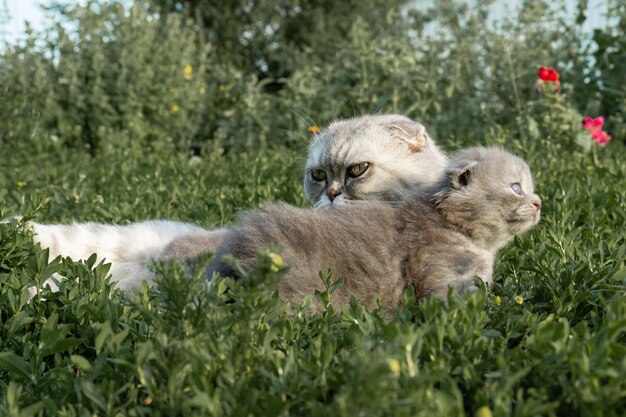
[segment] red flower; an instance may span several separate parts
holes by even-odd
[[[553,67],[547,68],[543,66],[542,65],[538,71],[538,76],[542,81],[547,82],[558,82],[559,80],[559,75]]]
[[[603,116],[599,116],[599,117],[595,119],[587,117],[586,116],[583,120],[583,127],[588,130],[592,132],[596,130],[597,129],[601,129],[604,123],[604,119]]]
[[[535,84],[535,90],[537,93],[541,93],[545,91],[544,83],[550,83],[551,87],[547,89],[547,91],[558,94],[561,90],[561,85],[559,81],[559,75],[553,67],[548,68],[541,66],[537,73],[539,78]]]
[[[600,116],[594,119],[587,117],[583,119],[583,127],[592,134],[592,140],[602,145],[611,140],[611,136],[602,130],[602,127],[604,123],[604,117]]]
[[[611,137],[610,135],[603,131],[598,129],[592,133],[592,140],[593,140],[599,144],[602,145],[610,141]]]

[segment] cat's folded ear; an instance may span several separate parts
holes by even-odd
[[[446,174],[448,178],[450,186],[456,189],[460,189],[467,186],[471,183],[472,179],[472,172],[477,163],[476,161],[461,160],[446,169]]]
[[[387,120],[383,121],[381,124],[382,127],[390,132],[393,137],[408,145],[409,152],[416,153],[422,151],[425,146],[430,139],[425,127],[421,124],[414,121],[404,116],[396,115],[390,115]]]

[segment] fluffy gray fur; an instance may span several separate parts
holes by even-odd
[[[346,281],[332,296],[333,305],[345,304],[353,294],[367,306],[374,306],[377,295],[387,307],[401,304],[403,290],[411,285],[419,298],[432,295],[445,298],[449,285],[460,292],[474,291],[473,278],[479,277],[489,284],[492,280],[492,268],[496,252],[516,235],[524,232],[539,221],[541,201],[534,191],[530,170],[523,160],[497,148],[472,148],[460,152],[454,157],[438,184],[432,187],[429,197],[415,196],[396,207],[380,202],[370,202],[355,207],[350,205],[319,211],[297,208],[284,204],[273,204],[262,210],[245,213],[239,219],[239,226],[229,229],[207,272],[209,278],[215,272],[232,276],[234,272],[221,258],[226,254],[233,254],[245,270],[254,268],[257,251],[272,245],[280,246],[285,262],[291,267],[279,284],[280,298],[297,303],[316,290],[324,290],[318,272],[331,268],[336,276],[343,275]]]

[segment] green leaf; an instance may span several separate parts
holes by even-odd
[[[92,367],[91,363],[84,357],[80,355],[71,355],[70,357],[70,361],[76,366],[82,370],[87,371],[91,371]]]
[[[500,331],[492,329],[486,329],[488,330],[483,330],[482,335],[489,338],[495,338],[502,337],[502,333]]]
[[[29,379],[31,375],[28,363],[24,359],[11,352],[0,352],[0,367]]]
[[[46,346],[42,350],[43,356],[48,356],[53,354],[67,351],[72,349],[82,344],[83,340],[79,338],[66,338],[57,340]]]
[[[44,408],[44,403],[43,401],[39,401],[37,402],[29,405],[25,407],[24,407],[20,410],[19,417],[32,417],[38,414],[40,410]]]
[[[111,327],[109,322],[105,322],[100,328],[100,331],[96,337],[95,342],[96,354],[100,354],[108,338],[112,333]]]
[[[98,390],[96,386],[90,381],[83,380],[79,382],[80,389],[83,395],[85,395],[91,402],[97,406],[100,410],[105,411],[107,407],[105,398],[102,395]]]

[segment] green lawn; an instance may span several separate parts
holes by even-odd
[[[317,315],[293,314],[276,300],[275,285],[278,274],[271,272],[269,259],[261,257],[259,273],[239,281],[221,280],[208,289],[201,272],[190,274],[177,264],[155,264],[159,284],[128,299],[110,287],[106,266],[49,259],[33,242],[21,223],[0,224],[0,415],[111,415],[348,416],[620,416],[626,414],[626,237],[626,148],[617,140],[586,154],[568,138],[558,141],[522,139],[521,133],[438,143],[449,148],[495,142],[527,159],[535,176],[537,192],[543,200],[541,223],[500,252],[493,286],[469,298],[451,298],[448,307],[436,299],[415,304],[407,293],[407,304],[392,321],[377,311],[366,311],[355,305]],[[279,200],[306,207],[301,184],[304,149],[259,146],[225,152],[216,145],[193,163],[188,155],[168,149],[125,148],[108,150],[94,157],[50,142],[37,149],[19,146],[5,154],[0,169],[0,209],[4,218],[20,213],[41,222],[92,221],[125,223],[152,218],[180,219],[210,227],[231,223],[235,212]],[[42,282],[54,272],[81,279],[64,281],[58,293],[43,292],[29,303],[25,287]]]

